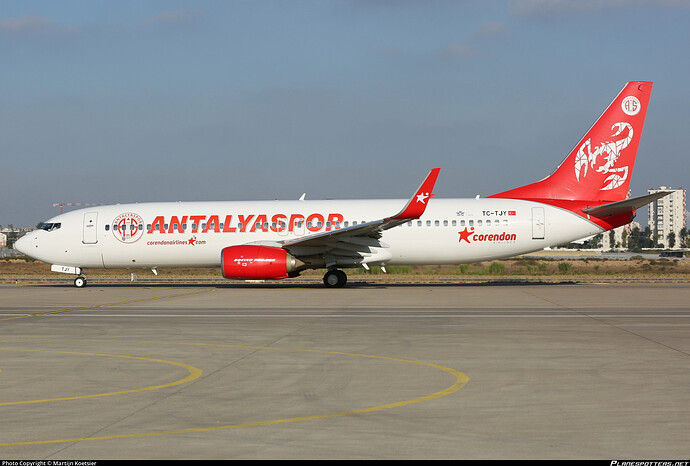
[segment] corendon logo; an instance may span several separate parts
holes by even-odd
[[[332,213],[325,215],[318,213],[308,215],[298,214],[275,214],[270,217],[265,214],[215,215],[198,215],[172,216],[168,218],[164,216],[157,216],[147,228],[147,234],[158,233],[170,233],[185,232],[189,223],[191,233],[213,233],[278,232],[288,231],[292,232],[302,227],[311,232],[316,232],[321,230],[330,231],[338,228],[343,221],[344,215],[337,213]]]
[[[112,222],[112,231],[115,237],[120,241],[124,243],[133,243],[140,239],[143,234],[144,224],[142,217],[135,213],[129,212],[118,215]]]
[[[501,242],[510,242],[516,240],[516,234],[513,234],[505,232],[489,234],[476,234],[473,228],[469,231],[466,227],[463,231],[458,232],[460,236],[459,241],[461,244],[464,241],[471,244],[473,242],[492,242],[496,243]]]

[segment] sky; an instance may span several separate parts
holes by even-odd
[[[690,187],[686,141],[690,126],[690,0],[511,0],[255,0],[135,0],[107,1],[1,0],[0,15],[0,225],[32,226],[59,213],[60,202],[107,204],[152,201],[298,199],[305,191],[307,199],[408,198],[431,168],[442,167],[435,191],[438,198],[487,196],[545,178],[560,163],[629,80],[655,81],[631,186],[633,197],[660,186]]]

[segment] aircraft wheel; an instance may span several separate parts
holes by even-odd
[[[87,282],[85,277],[77,277],[76,279],[75,277],[74,283],[75,287],[80,288],[81,288],[85,287]]]
[[[338,288],[342,287],[346,284],[347,280],[347,275],[341,270],[329,270],[324,276],[323,281],[325,286],[329,288]]]

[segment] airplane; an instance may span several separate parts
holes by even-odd
[[[636,80],[627,84],[556,170],[543,180],[483,198],[457,199],[436,199],[433,191],[440,169],[433,168],[410,198],[401,200],[304,200],[215,202],[161,202],[91,207],[60,214],[18,240],[14,247],[28,256],[53,265],[50,270],[75,275],[74,286],[83,287],[87,284],[83,269],[149,268],[155,273],[161,267],[219,267],[224,278],[239,280],[276,280],[295,277],[307,269],[325,269],[324,286],[338,289],[348,281],[343,269],[374,266],[411,265],[457,264],[512,257],[588,237],[632,222],[636,210],[668,194],[663,192],[628,199],[628,190],[653,83]]]

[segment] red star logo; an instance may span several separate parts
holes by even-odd
[[[196,237],[193,237],[189,239],[188,242],[190,245],[194,245],[196,240]]]
[[[474,233],[474,229],[473,229],[470,231],[469,232],[467,228],[465,228],[464,231],[457,232],[460,234],[459,242],[461,242],[464,240],[468,243],[470,243],[469,236]]]

